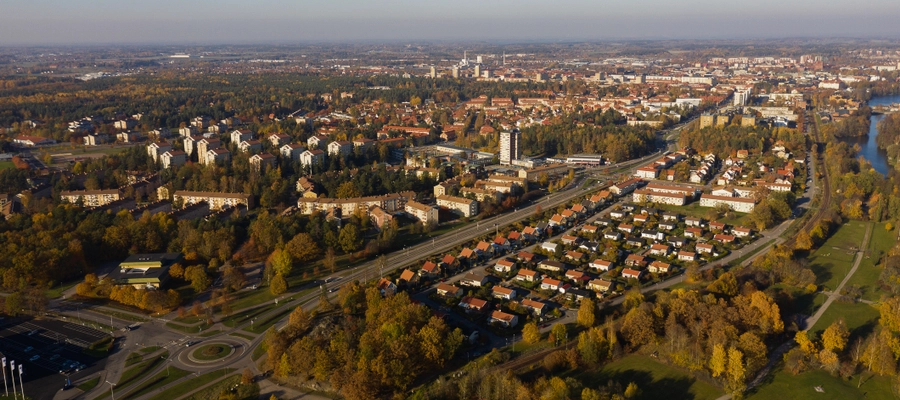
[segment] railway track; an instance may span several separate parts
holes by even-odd
[[[809,125],[814,135],[814,141],[813,145],[817,148],[817,158],[813,161],[817,166],[817,170],[821,170],[822,178],[821,182],[822,194],[820,203],[812,217],[807,221],[801,229],[801,231],[811,232],[829,209],[831,204],[831,196],[830,179],[828,173],[828,169],[824,161],[825,140],[820,135],[817,121],[814,119]],[[796,235],[785,242],[786,246],[792,247],[796,240]]]

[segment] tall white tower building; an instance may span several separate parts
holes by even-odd
[[[501,165],[510,165],[512,161],[520,159],[522,155],[521,138],[521,133],[519,129],[514,129],[511,131],[507,131],[501,132],[500,139],[500,154],[499,156]]]

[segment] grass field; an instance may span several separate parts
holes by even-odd
[[[896,242],[897,237],[895,231],[886,231],[884,223],[879,223],[874,227],[866,253],[853,277],[847,283],[848,287],[854,285],[861,288],[861,298],[872,301],[876,301],[880,300],[882,294],[877,285],[877,281],[883,268],[875,265],[879,260]]]
[[[259,385],[255,383],[247,385],[239,385],[241,377],[238,375],[232,375],[207,388],[202,390],[187,398],[189,400],[217,400],[222,392],[227,389],[237,385],[237,392],[233,398],[242,399],[255,399],[259,397]]]
[[[167,370],[163,370],[121,398],[122,399],[128,399],[137,398],[165,385],[169,383],[174,382],[192,373],[173,367],[171,367]]]
[[[841,281],[851,269],[855,255],[865,235],[866,223],[859,221],[850,221],[845,224],[817,250],[808,258],[810,267],[817,277],[816,283],[828,290],[835,290]]]
[[[888,377],[871,377],[867,373],[863,378],[863,383],[857,388],[860,376],[856,375],[846,379],[835,377],[822,370],[811,370],[795,376],[779,369],[774,375],[771,381],[759,387],[757,391],[748,395],[747,399],[758,400],[809,399],[882,399],[886,400],[895,398],[891,394],[891,385]],[[820,393],[815,390],[815,386],[821,386],[825,393]]]
[[[852,333],[847,343],[853,343],[856,337],[868,335],[874,328],[880,315],[878,309],[870,305],[862,303],[845,303],[836,301],[831,304],[814,326],[810,328],[810,332],[819,334],[827,328],[830,324],[839,319],[843,318],[848,329]]]
[[[235,333],[231,333],[228,335],[242,338],[252,341],[257,337],[252,336],[252,335],[234,332]]]
[[[77,384],[77,388],[83,392],[87,392],[91,390],[96,387],[99,383],[100,381],[100,377],[98,376],[84,382],[78,385]]]
[[[641,398],[652,399],[689,400],[715,399],[724,394],[722,390],[707,382],[700,381],[679,369],[658,362],[649,357],[636,355],[631,355],[606,365],[598,371],[584,372],[579,374],[583,382],[605,383],[611,380],[619,382],[624,386],[631,382],[636,383],[642,392]]]
[[[15,167],[12,161],[0,161],[0,171],[7,169],[10,169]]]
[[[177,398],[198,388],[222,378],[223,374],[231,373],[235,370],[232,368],[225,368],[227,369],[210,372],[178,384],[150,398],[150,400],[168,400]]]

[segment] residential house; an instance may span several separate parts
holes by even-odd
[[[645,272],[641,270],[637,270],[629,268],[625,268],[622,272],[622,274],[623,278],[628,279],[635,279],[639,280],[643,277],[644,273]]]
[[[538,269],[555,272],[559,272],[565,270],[565,264],[561,262],[552,260],[543,260],[538,263]]]
[[[485,285],[488,281],[487,277],[478,273],[468,272],[459,282],[461,285],[466,286],[480,287]]]
[[[624,265],[631,267],[641,267],[646,265],[648,261],[645,257],[635,254],[630,254],[626,259]]]
[[[544,303],[526,298],[522,300],[520,304],[528,311],[534,315],[540,317],[544,315],[545,311],[549,307]]]
[[[441,273],[441,269],[436,263],[427,260],[419,271],[419,275],[432,278],[437,276]]]
[[[467,296],[463,297],[459,305],[462,308],[467,312],[480,312],[484,310],[488,307],[489,303],[485,300],[480,299],[473,297]]]
[[[351,154],[353,149],[353,145],[352,142],[346,141],[335,141],[327,144],[327,151],[329,156],[345,156]]]
[[[522,268],[518,271],[515,279],[521,281],[531,282],[535,282],[539,280],[541,276],[537,271]]]
[[[513,289],[500,286],[493,286],[492,289],[492,297],[503,300],[512,300],[516,298],[516,291]]]
[[[665,257],[669,255],[671,249],[668,245],[660,244],[651,245],[649,253],[652,255]]]
[[[498,310],[494,310],[489,318],[489,323],[493,324],[497,324],[502,326],[506,328],[510,328],[515,327],[518,323],[518,316],[511,314],[506,313]]]
[[[678,260],[681,261],[691,262],[696,261],[696,253],[687,251],[679,251],[677,255]]]
[[[578,262],[582,261],[585,257],[583,253],[575,251],[567,251],[565,255],[566,259],[572,260],[573,261]]]
[[[602,293],[608,292],[613,286],[613,283],[610,281],[602,279],[592,279],[588,284],[588,288],[594,291]]]
[[[671,268],[671,264],[659,261],[653,261],[648,267],[648,271],[652,273],[668,273]]]
[[[597,259],[588,264],[590,268],[595,269],[599,271],[608,271],[613,268],[613,263],[609,261],[600,259]]]
[[[502,258],[495,263],[494,269],[499,272],[508,273],[514,269],[516,264],[515,261],[508,258]]]
[[[444,297],[458,297],[463,294],[463,290],[459,287],[452,285],[444,283],[439,283],[436,289],[437,295]]]
[[[698,253],[702,253],[713,254],[714,250],[714,246],[712,244],[704,243],[698,243],[696,246],[696,250]]]
[[[542,279],[540,287],[543,291],[544,290],[558,291],[562,285],[562,282],[558,280],[551,278],[547,277]]]

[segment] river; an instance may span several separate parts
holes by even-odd
[[[891,167],[888,163],[887,154],[884,150],[878,148],[876,143],[877,129],[877,125],[885,116],[881,114],[879,115],[873,115],[870,119],[870,128],[867,136],[863,136],[856,138],[847,138],[841,140],[851,145],[856,144],[860,146],[859,156],[863,157],[871,163],[875,170],[886,176]],[[873,98],[868,102],[869,106],[883,105],[887,105],[895,103],[900,103],[900,95],[886,96]]]

